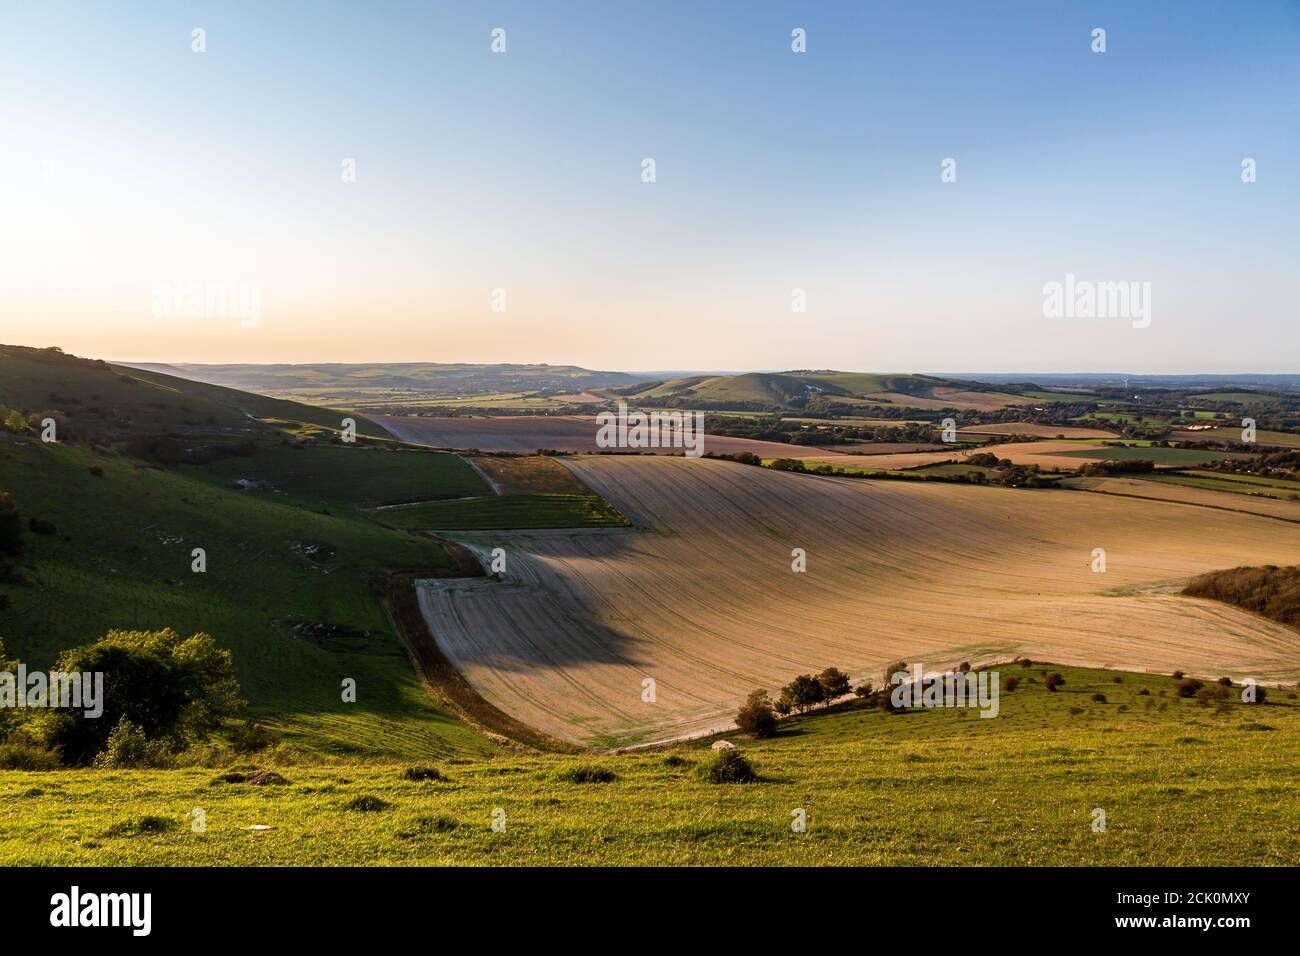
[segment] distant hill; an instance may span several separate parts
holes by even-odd
[[[785,411],[842,406],[896,406],[935,409],[946,407],[973,407],[969,396],[989,390],[978,383],[931,376],[850,372],[831,370],[797,370],[778,373],[746,373],[733,375],[693,376],[607,390],[605,395],[646,404],[724,410]],[[1015,402],[1020,396],[989,392],[989,404],[995,406]]]
[[[472,364],[423,362],[359,364],[344,363],[244,365],[128,363],[133,367],[219,385],[267,393],[306,393],[320,389],[343,391],[350,389],[414,389],[433,396],[454,397],[504,392],[581,391],[592,388],[624,386],[644,381],[647,377],[621,372],[594,371],[575,366],[536,364]]]
[[[346,413],[295,402],[281,401],[197,382],[186,378],[69,355],[56,348],[40,349],[0,344],[0,407],[31,413],[62,412],[81,436],[99,435],[111,439],[175,432],[245,431],[251,418],[279,419],[339,429]],[[364,418],[355,416],[359,433],[385,437],[386,432]]]

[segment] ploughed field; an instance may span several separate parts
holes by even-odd
[[[565,452],[582,453],[599,451],[596,440],[599,428],[595,416],[507,416],[485,417],[432,417],[377,415],[373,418],[401,440],[436,447],[514,453],[531,453],[543,448]],[[703,445],[704,453],[727,454],[750,452],[761,457],[815,458],[829,460],[847,460],[847,456],[827,452],[814,446],[804,446],[726,436],[706,435]],[[683,448],[664,447],[640,449],[644,454],[683,455]]]
[[[507,569],[498,579],[452,579],[423,587],[420,604],[442,650],[484,698],[524,722],[568,741],[609,746],[661,740],[726,728],[745,694],[758,686],[774,691],[797,674],[834,666],[877,681],[885,664],[900,658],[934,668],[1026,656],[1068,664],[1289,681],[1300,677],[1300,634],[1229,606],[1176,594],[1187,579],[1211,568],[1300,562],[1300,526],[1250,514],[1062,490],[1015,490],[934,483],[891,483],[802,476],[707,459],[593,456],[568,461],[576,474],[644,530],[465,534],[485,554],[498,545],[507,551]],[[806,551],[807,572],[791,571],[793,548]],[[1092,571],[1094,548],[1105,548],[1107,570]]]

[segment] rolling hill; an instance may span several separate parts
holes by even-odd
[[[485,753],[491,744],[434,704],[416,674],[372,584],[384,572],[464,573],[455,555],[436,540],[380,526],[365,515],[360,506],[487,493],[487,484],[458,456],[367,440],[342,445],[334,432],[310,424],[328,411],[108,365],[51,351],[1,348],[0,401],[25,415],[56,409],[66,423],[56,442],[45,443],[28,427],[0,428],[0,490],[12,496],[25,530],[21,552],[0,573],[0,637],[9,653],[35,666],[48,667],[62,650],[93,641],[110,628],[175,629],[183,633],[206,631],[233,654],[237,677],[252,710],[304,751],[374,755]],[[341,680],[357,681],[356,703],[341,700]],[[195,571],[195,548],[202,549],[206,567]],[[253,491],[235,488],[235,479],[247,479]]]

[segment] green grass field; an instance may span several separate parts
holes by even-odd
[[[368,511],[373,519],[395,528],[449,530],[481,530],[626,527],[630,523],[614,507],[595,493],[579,494],[515,494],[429,502]]]
[[[192,470],[195,474],[210,475],[225,486],[241,478],[267,481],[276,489],[303,498],[368,506],[386,503],[483,494],[490,489],[474,469],[457,455],[422,450],[322,444],[298,446],[260,445],[251,457],[225,458]]]
[[[1210,401],[1234,403],[1244,405],[1250,405],[1268,403],[1278,401],[1278,397],[1250,392],[1215,392],[1188,396],[1189,398]]]
[[[1094,449],[1058,453],[1063,457],[1090,459],[1102,459],[1115,461],[1148,460],[1154,461],[1157,465],[1180,466],[1190,466],[1231,457],[1242,458],[1251,456],[1241,454],[1189,449],[1144,446],[1140,447],[1112,447],[1098,444]]]
[[[1216,473],[1195,472],[1140,476],[1145,479],[1167,483],[1247,495],[1255,495],[1273,498],[1279,500],[1295,500],[1300,497],[1300,483],[1266,479],[1238,480],[1238,476],[1226,477],[1220,476]],[[1243,478],[1253,478],[1253,476],[1239,476]]]
[[[61,650],[94,640],[110,628],[173,628],[182,633],[206,631],[232,652],[243,695],[300,746],[340,753],[433,755],[486,749],[484,738],[434,708],[369,585],[371,573],[383,569],[440,570],[452,563],[436,542],[380,527],[349,507],[322,514],[295,506],[272,495],[229,490],[189,476],[67,446],[0,434],[0,472],[23,517],[51,520],[54,534],[28,534],[18,569],[26,584],[0,583],[7,607],[0,607],[0,634],[9,652],[36,666],[48,667]],[[346,705],[339,697],[342,679],[357,680],[358,702]],[[207,572],[193,573],[191,551],[206,549]],[[304,637],[308,625],[326,625],[327,632]],[[92,464],[103,468],[103,478],[90,474]],[[388,454],[352,450],[357,456]]]
[[[351,763],[278,767],[285,785],[210,784],[220,768],[155,771],[0,772],[0,800],[5,820],[0,853],[3,865],[369,865],[402,864],[537,865],[1292,865],[1300,852],[1300,706],[1275,690],[1266,705],[1225,704],[1223,711],[1175,696],[1176,682],[1166,676],[1005,665],[1000,673],[1022,679],[1016,692],[1002,694],[1000,717],[982,720],[973,710],[917,710],[891,715],[860,706],[783,721],[777,738],[755,743],[732,736],[763,779],[752,784],[714,784],[695,779],[695,765],[708,758],[707,742],[664,750],[602,756],[509,754],[436,763],[444,782],[402,780],[403,763]],[[607,783],[568,783],[563,771],[589,766],[610,770],[617,778]],[[1064,689],[1049,694],[1041,681],[1048,668],[1066,676]],[[1106,811],[1106,832],[1092,832],[1093,808]],[[807,832],[792,831],[793,811],[806,812]],[[205,813],[205,833],[190,829],[195,807]],[[491,830],[494,810],[504,814],[504,832]]]
[[[1261,430],[1256,433],[1256,442],[1261,445],[1268,446],[1278,446],[1290,448],[1300,447],[1300,434],[1265,430]],[[1193,433],[1197,440],[1212,440],[1234,442],[1240,442],[1242,438],[1242,429],[1238,424],[1200,431]]]

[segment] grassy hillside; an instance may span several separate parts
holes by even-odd
[[[627,527],[629,521],[599,495],[589,492],[581,494],[514,494],[421,503],[369,511],[374,520],[394,528],[448,530],[558,529],[568,528]]]
[[[61,412],[69,419],[74,434],[84,439],[98,437],[113,439],[142,434],[220,432],[231,435],[250,432],[255,418],[307,423],[337,431],[348,413],[265,397],[158,373],[67,355],[55,349],[37,349],[0,345],[0,406],[30,413]],[[369,420],[354,415],[359,434],[388,438],[387,432]]]
[[[402,765],[351,763],[342,766],[280,767],[283,785],[212,784],[216,770],[0,773],[6,824],[0,862],[6,865],[276,864],[751,865],[1290,865],[1300,854],[1300,706],[1286,697],[1259,707],[1227,702],[1221,708],[1177,697],[1171,677],[1051,667],[1067,680],[1059,693],[1044,690],[1045,667],[1007,667],[1001,673],[1022,679],[1015,693],[1002,694],[1000,717],[986,720],[964,710],[919,710],[891,715],[861,706],[784,721],[776,738],[758,743],[736,739],[763,779],[751,784],[712,784],[696,778],[696,767],[709,758],[707,743],[604,757],[546,755],[440,762],[444,781],[406,781]],[[188,815],[195,806],[206,811],[206,833],[192,833]],[[1106,832],[1092,832],[1093,808],[1106,811]],[[570,782],[591,778],[590,767],[614,774],[609,782]],[[806,833],[790,828],[796,808],[806,811]],[[490,829],[496,808],[505,813],[505,832]]]
[[[390,503],[483,494],[489,491],[485,482],[463,459],[451,454],[408,448],[351,447],[327,444],[288,446],[260,444],[251,455],[225,458],[189,470],[195,475],[206,476],[226,486],[241,478],[270,483],[274,490],[302,498],[367,506]]]
[[[387,431],[368,419],[352,412],[261,395],[213,384],[162,374],[158,372],[121,366],[119,371],[147,383],[156,384],[225,408],[236,409],[247,417],[292,422],[301,422],[336,431],[341,429],[344,418],[350,417],[355,421],[357,434],[380,438],[390,437]]]
[[[48,666],[60,650],[93,640],[111,627],[172,628],[182,632],[207,631],[233,653],[241,690],[257,712],[274,717],[300,745],[341,752],[442,754],[485,746],[479,737],[432,707],[369,585],[371,574],[382,569],[449,569],[452,560],[437,543],[374,525],[350,507],[314,512],[277,500],[276,496],[235,491],[184,475],[67,445],[49,445],[0,433],[0,486],[13,494],[23,518],[50,521],[53,534],[26,534],[26,549],[18,564],[19,583],[0,583],[0,634],[10,652],[35,665]],[[343,704],[339,684],[347,676],[358,681],[358,703]],[[191,551],[206,549],[207,572],[193,573]],[[339,455],[383,455],[350,448]]]
[[[819,407],[872,404],[908,407],[908,400],[914,400],[918,408],[966,407],[987,397],[991,407],[1030,400],[1029,396],[1010,395],[989,391],[976,383],[919,375],[862,373],[827,370],[801,370],[790,372],[687,377],[649,384],[642,388],[624,388],[612,390],[606,394],[642,403],[709,409],[733,409],[780,411]]]
[[[56,351],[0,346],[0,406],[32,413],[60,411],[70,419],[75,432],[83,437],[174,430],[215,429],[247,429],[247,417],[231,405],[222,405],[180,389],[181,380],[143,380],[131,372],[96,361],[67,356]]]

